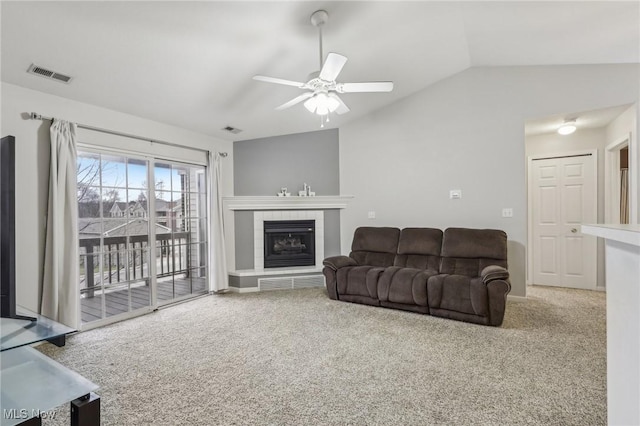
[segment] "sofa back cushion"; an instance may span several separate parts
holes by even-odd
[[[437,271],[439,268],[443,233],[440,229],[428,228],[406,228],[401,231],[398,246],[398,250],[394,262],[394,266],[421,269],[431,269]]]
[[[449,228],[445,230],[442,251],[442,260],[440,268],[440,273],[447,274],[463,275],[471,277],[478,277],[485,266],[496,265],[507,268],[507,234],[501,230],[481,229]]]
[[[381,227],[360,227],[355,230],[350,257],[354,259],[359,265],[366,265],[387,267],[393,265],[398,246],[400,231],[398,228]]]

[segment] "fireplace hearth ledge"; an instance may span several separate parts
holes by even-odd
[[[301,267],[272,268],[264,269],[252,269],[238,270],[229,272],[229,291],[237,293],[245,293],[285,289],[294,289],[326,286],[324,277],[321,267],[306,267]]]
[[[268,268],[262,269],[248,269],[229,271],[230,276],[246,277],[249,276],[268,276],[273,275],[273,276],[302,274],[315,273],[322,273],[322,266],[304,267]]]

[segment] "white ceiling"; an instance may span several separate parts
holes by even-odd
[[[418,91],[438,81],[473,66],[626,63],[640,63],[640,7],[638,2],[553,1],[549,2],[427,2],[338,1],[234,2],[1,2],[1,79],[5,82],[163,122],[229,140],[238,140],[319,129],[319,118],[307,112],[301,104],[283,112],[273,108],[300,94],[299,89],[254,81],[250,77],[259,74],[300,81],[319,68],[317,29],[309,23],[309,16],[317,9],[326,9],[331,17],[324,29],[325,54],[333,50],[349,58],[338,81],[394,80],[394,92],[386,93],[341,95],[352,111],[346,115],[332,117],[328,127],[337,127]],[[75,77],[69,86],[25,73],[32,63]],[[235,136],[220,129],[228,125],[244,130]]]
[[[577,128],[580,129],[593,129],[605,127],[624,112],[632,105],[621,105],[613,107],[589,111],[567,113],[527,120],[525,124],[525,136],[532,136],[544,134],[555,133],[560,126],[567,120],[575,119]]]

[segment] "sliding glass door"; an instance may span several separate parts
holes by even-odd
[[[159,253],[156,276],[158,285],[157,290],[158,303],[163,304],[204,292],[209,288],[206,280],[207,254],[207,232],[205,171],[205,167],[165,162],[155,162],[154,174],[156,179],[155,196],[156,249]]]
[[[207,212],[206,170],[204,166],[157,160],[151,157],[138,157],[95,151],[80,151],[78,157],[77,177],[78,194],[80,265],[80,302],[82,323],[103,323],[150,311],[159,306],[204,293],[208,290],[207,275]]]

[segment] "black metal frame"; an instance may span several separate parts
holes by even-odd
[[[32,321],[36,321],[36,318],[17,314],[16,309],[15,252],[15,138],[11,136],[2,137],[0,145],[0,251],[0,317]]]

